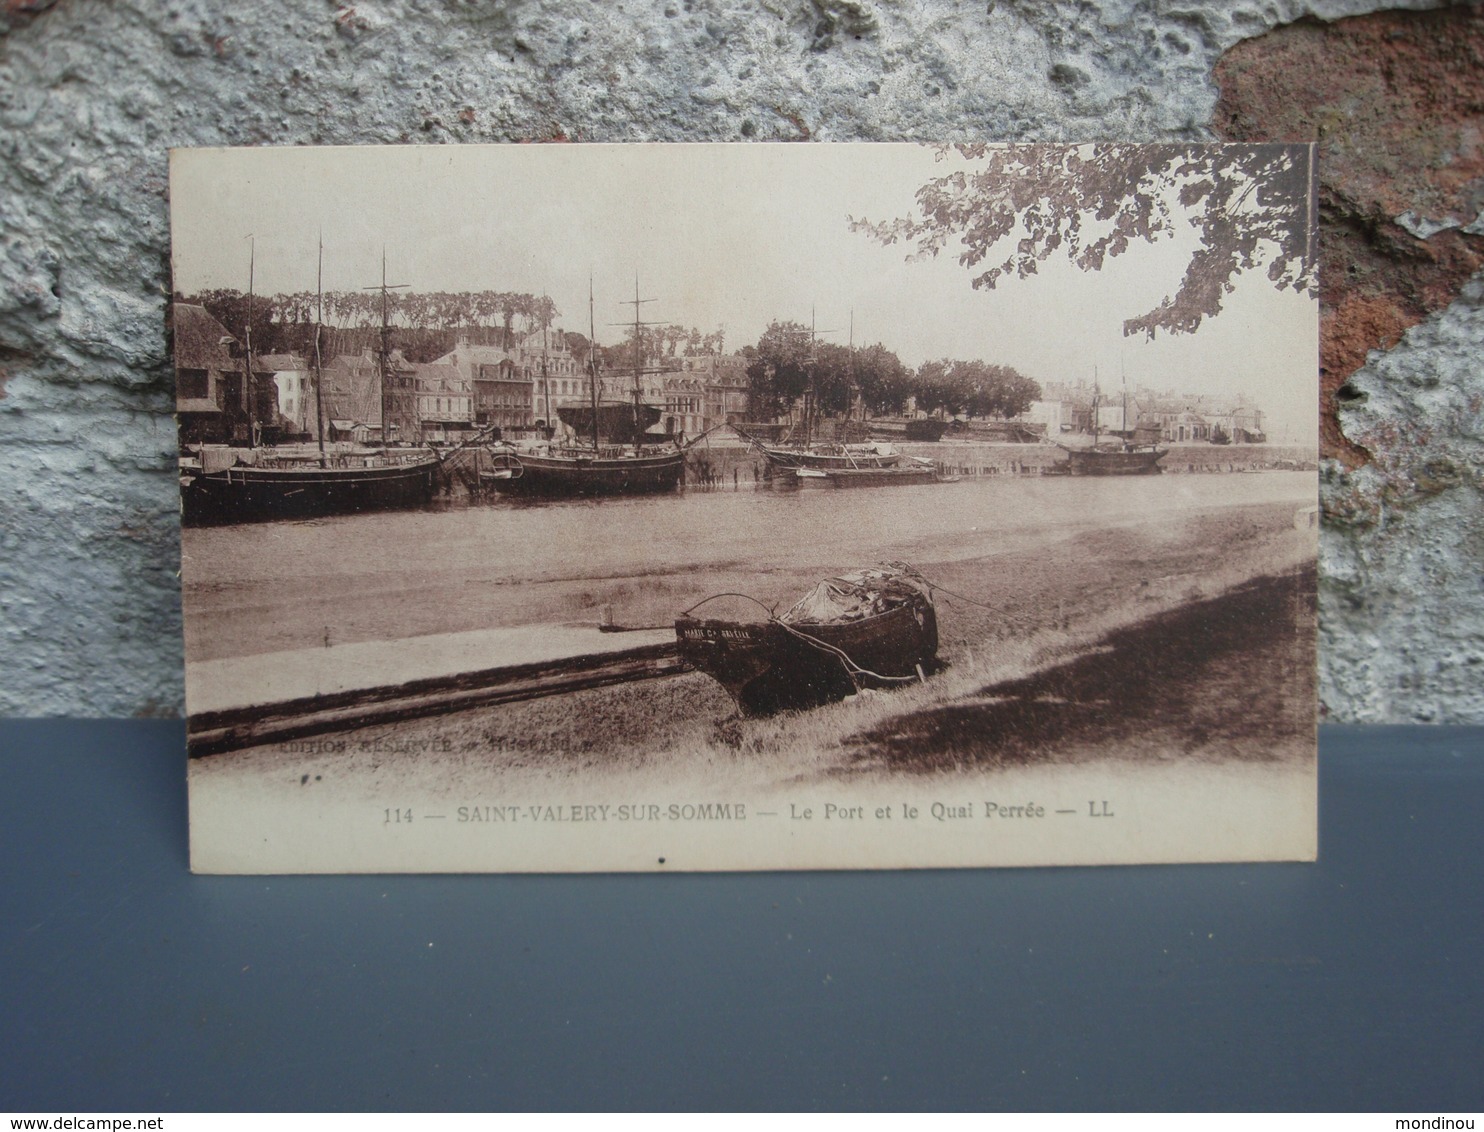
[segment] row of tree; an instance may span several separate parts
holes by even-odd
[[[317,320],[323,318],[322,350],[327,353],[355,353],[378,346],[383,313],[381,291],[328,291],[320,298],[312,292],[250,296],[236,289],[214,289],[178,298],[179,302],[201,305],[241,342],[246,342],[249,324],[255,353],[309,353]],[[393,329],[394,346],[413,362],[430,361],[449,352],[460,337],[476,344],[509,349],[532,332],[552,327],[561,313],[549,297],[516,292],[386,292],[386,320]],[[652,367],[669,358],[721,353],[724,345],[724,332],[669,325],[639,327],[641,364]],[[634,364],[634,328],[630,327],[620,344],[601,348],[604,368],[627,370]],[[552,347],[565,346],[585,365],[591,343],[581,333],[553,331]]]
[[[375,344],[383,316],[383,296],[379,289],[358,291],[326,291],[321,298],[312,292],[252,296],[234,289],[210,289],[191,296],[180,296],[177,301],[201,305],[242,343],[250,326],[255,353],[305,353],[312,341],[315,324],[321,317],[330,337],[343,344]],[[518,292],[418,292],[389,290],[385,296],[387,321],[396,331],[396,346],[413,361],[429,361],[447,352],[461,335],[481,344],[510,348],[518,338],[554,323],[560,313],[550,297]],[[582,357],[586,359],[586,337],[576,335],[582,346]],[[357,352],[343,347],[337,352]]]
[[[666,358],[718,355],[724,351],[725,334],[722,329],[707,333],[695,328],[669,324],[639,325],[637,332],[642,363],[651,366],[661,364]],[[636,328],[631,325],[626,328],[623,340],[619,344],[603,348],[604,361],[608,366],[630,367],[634,364]]]
[[[980,361],[932,360],[913,370],[882,344],[856,348],[817,341],[809,328],[797,323],[774,321],[753,346],[745,347],[753,418],[770,419],[790,412],[812,387],[814,412],[843,417],[861,403],[871,415],[900,414],[911,397],[920,409],[956,415],[1011,417],[1023,411],[1041,394],[1038,385],[1011,368]],[[412,362],[428,362],[451,351],[458,339],[508,349],[531,332],[551,326],[560,313],[547,296],[488,291],[455,293],[387,292],[387,321],[395,328],[394,345]],[[318,312],[315,294],[253,296],[231,289],[215,289],[178,300],[203,306],[242,343],[250,326],[254,352],[310,354]],[[641,367],[663,367],[668,359],[721,354],[725,333],[666,324],[628,328],[623,342],[601,349],[601,363],[607,372],[626,372],[634,365],[636,329]],[[378,347],[382,294],[373,292],[325,292],[321,349],[325,357]],[[584,365],[591,345],[586,336],[569,331],[551,345],[563,345]]]
[[[798,323],[774,321],[755,345],[743,348],[749,382],[751,416],[766,420],[788,414],[812,389],[814,412],[840,417],[856,410],[857,398],[869,415],[899,415],[912,397],[918,409],[973,416],[1009,418],[1025,412],[1041,393],[1039,385],[1010,367],[974,360],[941,359],[925,362],[914,370],[905,365],[893,351],[880,344],[857,348],[816,341],[811,329]]]

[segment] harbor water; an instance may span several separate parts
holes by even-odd
[[[1148,558],[1181,536],[1218,543],[1258,521],[1276,529],[1316,503],[1313,472],[1271,472],[1112,478],[1002,477],[848,492],[740,484],[649,497],[525,502],[502,498],[436,503],[424,509],[184,530],[182,570],[188,661],[521,625],[595,623],[607,616],[634,627],[669,624],[676,614],[713,594],[734,590],[771,605],[796,599],[809,580],[886,560],[941,567],[1013,555],[1024,561],[1055,561],[1096,535],[1105,541],[1123,531]]]

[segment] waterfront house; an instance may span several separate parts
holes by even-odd
[[[416,409],[421,441],[456,443],[465,440],[474,427],[474,397],[472,385],[455,365],[435,362],[415,367]]]
[[[705,355],[683,359],[686,370],[700,375],[703,383],[703,410],[702,429],[748,420],[749,383],[746,371],[747,360],[741,354],[725,355]]]
[[[242,363],[237,356],[237,340],[200,305],[177,303],[171,305],[177,397],[177,419],[181,444],[246,442],[248,416]]]
[[[382,401],[378,360],[368,349],[357,355],[338,355],[322,366],[324,414],[330,431],[329,440],[357,440],[380,439],[382,430]]]
[[[461,337],[454,350],[435,360],[434,365],[452,367],[471,399],[470,421],[479,427],[495,425],[503,429],[521,429],[556,421],[559,407],[590,404],[590,387],[584,367],[566,344],[566,335],[555,328],[544,335],[538,330],[506,348],[471,344]],[[612,390],[612,379],[604,383]]]
[[[270,440],[312,440],[318,437],[318,424],[312,377],[303,359],[293,354],[267,354],[254,357],[253,364],[258,389],[273,393],[273,416],[264,418],[264,434]]]

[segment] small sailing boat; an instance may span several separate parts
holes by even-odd
[[[788,470],[811,469],[845,469],[856,470],[894,468],[901,462],[901,456],[890,443],[879,441],[860,443],[834,442],[817,442],[814,438],[814,421],[817,411],[815,383],[815,330],[811,324],[808,382],[804,395],[800,436],[778,443],[754,441],[756,447],[773,467]],[[853,317],[852,313],[851,354],[853,367]]]
[[[558,497],[661,493],[676,490],[685,470],[685,452],[677,445],[643,445],[641,421],[658,419],[657,413],[650,419],[651,406],[642,405],[639,303],[637,278],[635,288],[633,402],[629,414],[629,443],[616,444],[601,433],[601,422],[613,419],[612,407],[599,404],[600,375],[593,332],[593,298],[590,280],[590,338],[589,367],[591,407],[583,423],[591,424],[591,445],[548,443],[531,450],[499,449],[492,454],[490,467],[481,475],[484,482],[500,493]]]
[[[1099,412],[1101,393],[1095,382],[1092,406],[1092,444],[1089,448],[1059,444],[1067,454],[1067,459],[1060,470],[1062,474],[1089,476],[1135,475],[1160,474],[1163,470],[1158,463],[1169,451],[1154,444],[1140,444],[1133,441],[1134,433],[1128,429],[1128,401],[1125,375],[1123,398],[1123,425],[1118,441],[1099,443]]]

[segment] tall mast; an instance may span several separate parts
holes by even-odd
[[[808,382],[805,397],[805,410],[804,415],[805,433],[804,446],[808,447],[812,442],[812,429],[814,420],[818,415],[818,400],[816,384],[817,349],[817,337],[821,334],[831,334],[839,332],[837,327],[818,332],[816,324],[817,319],[815,307],[811,306],[811,321],[809,349],[807,359]]]
[[[387,375],[389,367],[390,341],[389,306],[389,290],[405,288],[409,285],[389,285],[386,281],[386,252],[383,246],[382,259],[382,276],[380,286],[362,288],[366,290],[379,290],[381,294],[382,320],[380,335],[379,363],[378,368],[382,423],[382,449],[385,456],[390,428],[387,395]]]
[[[625,305],[632,304],[635,308],[632,326],[634,337],[633,402],[634,446],[636,455],[639,450],[639,440],[640,436],[639,423],[640,417],[639,408],[642,392],[640,380],[642,371],[642,358],[640,341],[641,327],[645,325],[661,325],[657,323],[643,323],[639,317],[641,304],[655,301],[651,299],[640,299],[639,294],[639,280],[636,272],[635,283],[635,299],[623,301]]]
[[[550,387],[547,358],[548,340],[547,336],[548,326],[546,309],[543,302],[541,313],[543,328],[543,347],[541,365],[543,390],[545,401],[545,415],[548,440],[555,432],[551,414]],[[543,301],[547,296],[543,295]]]
[[[1093,448],[1096,448],[1099,430],[1100,390],[1098,382],[1097,366],[1095,367],[1094,395],[1092,405]]]
[[[1127,414],[1128,404],[1128,397],[1126,371],[1121,364],[1122,390],[1122,421],[1123,441],[1126,448],[1130,445],[1131,439],[1128,428],[1128,418]]]
[[[853,326],[853,307],[850,312],[848,347],[848,372],[852,399],[859,396],[854,365]],[[847,421],[851,419],[852,406],[846,413]],[[862,423],[866,416],[862,397]]]
[[[599,451],[599,405],[597,349],[595,338],[593,281],[590,273],[589,288],[589,303],[590,329],[588,353],[588,364],[592,413],[592,431],[594,452],[595,458]]]
[[[252,328],[255,262],[255,236],[249,236],[250,248],[249,288],[247,298],[247,313],[245,330],[244,385],[247,403],[249,448],[255,448],[257,431],[255,385],[252,364]]]
[[[804,444],[807,448],[812,442],[812,429],[816,400],[815,378],[816,360],[816,309],[811,305],[811,333],[807,363],[808,367],[808,383],[806,391],[804,420],[805,426],[805,437]]]
[[[638,455],[640,434],[639,423],[640,416],[639,407],[641,395],[641,375],[642,359],[641,346],[639,280],[636,272],[635,282],[634,319],[634,352],[633,397],[633,430],[635,451]]]
[[[321,345],[323,296],[322,277],[323,253],[323,241],[321,232],[318,247],[317,295],[316,319],[313,340],[313,358],[316,404],[317,408],[317,431],[321,468],[328,466],[325,450],[325,422],[322,392],[322,368]]]
[[[386,252],[383,246],[382,260],[381,285],[382,322],[380,338],[379,367],[379,380],[381,404],[383,455],[387,452],[390,427],[387,392],[387,380],[390,336],[388,291],[386,283]]]

